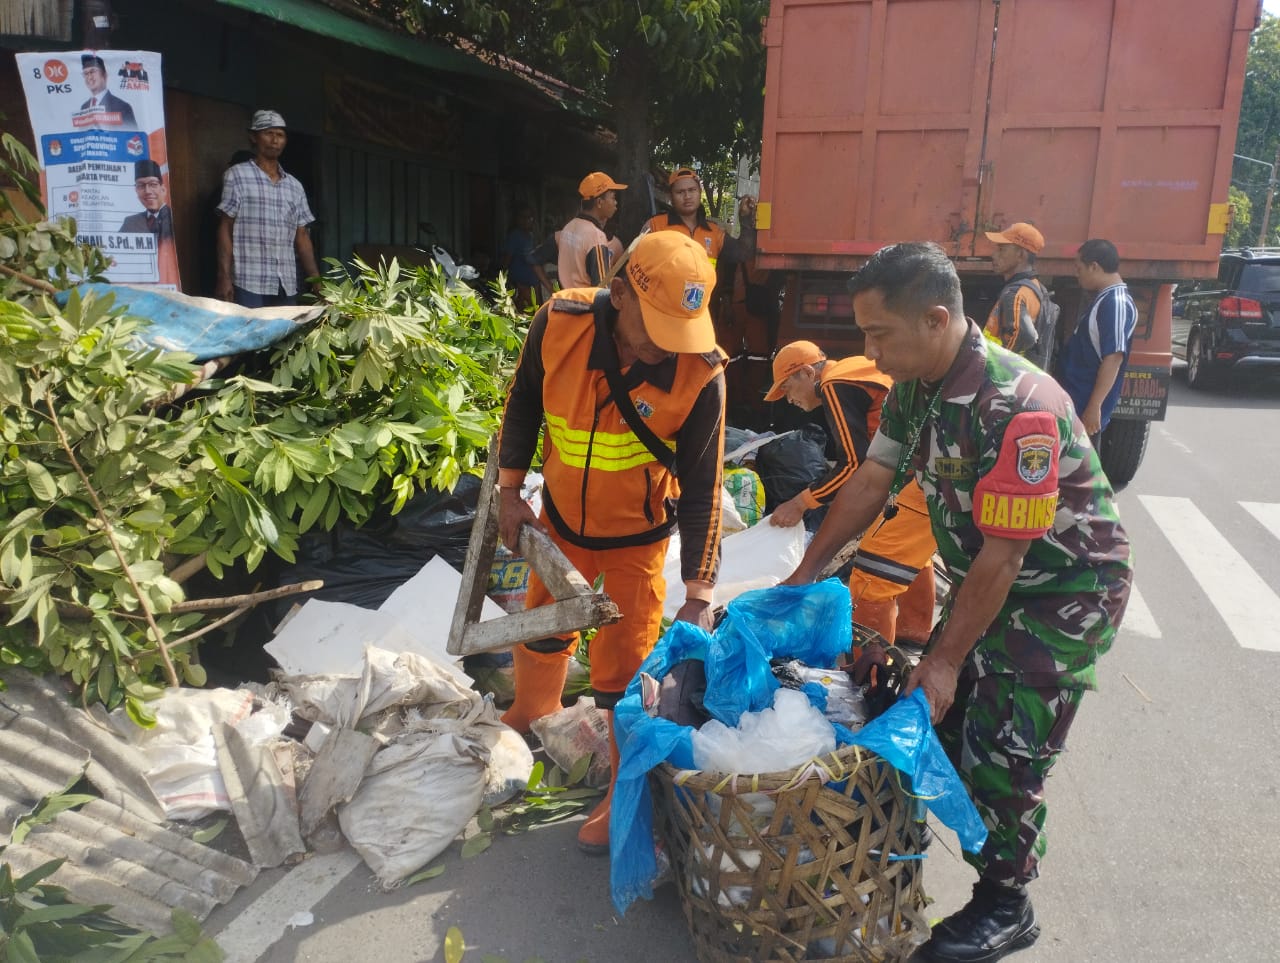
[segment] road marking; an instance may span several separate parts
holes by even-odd
[[[1240,645],[1252,649],[1280,652],[1280,598],[1195,505],[1189,498],[1141,495],[1140,500],[1189,569]]]
[[[1248,511],[1265,527],[1276,537],[1280,539],[1280,503],[1239,502],[1239,504]]]
[[[1157,430],[1160,435],[1170,444],[1184,453],[1188,455],[1193,455],[1192,449],[1182,441],[1175,437],[1169,429],[1162,425],[1160,425]]]
[[[291,870],[261,895],[227,926],[212,936],[225,954],[225,963],[254,963],[283,936],[291,921],[297,914],[308,911],[342,881],[360,862],[360,857],[350,849],[338,853],[313,856]]]
[[[1131,589],[1126,609],[1121,624],[1121,629],[1125,632],[1153,639],[1162,639],[1162,633],[1148,605],[1135,584]]]

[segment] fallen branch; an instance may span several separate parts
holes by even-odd
[[[37,290],[56,295],[59,291],[55,286],[45,281],[31,277],[14,269],[8,267],[0,263],[0,273],[8,275]]]
[[[59,420],[51,394],[46,390],[45,400],[52,424],[59,438],[59,442],[80,479],[93,505],[114,553],[119,561],[122,571],[139,603],[158,649],[170,687],[179,688],[180,682],[165,641],[164,635],[155,619],[146,597],[133,574],[117,539],[110,519],[89,477],[80,463]]]
[[[251,604],[237,608],[228,614],[188,634],[170,642],[171,648],[191,642],[237,619],[247,613],[252,608]]]
[[[272,589],[254,593],[226,597],[189,600],[174,603],[170,611],[174,613],[232,608],[251,607],[265,601],[318,590],[324,586],[324,580],[309,580],[301,583],[282,586]]]
[[[168,577],[177,584],[182,584],[206,567],[206,553],[201,553],[185,560],[177,565],[168,573]]]

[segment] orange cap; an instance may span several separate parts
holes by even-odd
[[[582,179],[579,186],[579,192],[582,199],[589,200],[600,196],[610,190],[625,190],[627,185],[615,182],[610,176],[602,172],[592,172]]]
[[[825,354],[815,343],[801,340],[789,343],[778,350],[773,362],[774,384],[764,396],[765,401],[777,401],[785,396],[784,382],[800,368],[825,360]]]
[[[685,177],[692,177],[700,183],[700,179],[696,171],[688,167],[680,167],[671,173],[668,180],[669,186],[673,186],[678,179]]]
[[[1041,232],[1032,225],[1024,222],[1016,222],[1001,232],[985,232],[986,239],[998,244],[1014,244],[1034,254],[1038,254],[1045,247],[1045,242]]]
[[[642,235],[628,252],[625,267],[627,277],[639,300],[646,332],[656,345],[666,351],[678,353],[707,353],[716,349],[716,336],[709,310],[710,299],[717,276],[703,247],[681,232],[657,231]]]

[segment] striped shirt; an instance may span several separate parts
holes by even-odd
[[[279,181],[273,181],[253,160],[231,166],[224,175],[222,197],[217,209],[233,220],[233,281],[236,286],[255,294],[274,295],[282,288],[286,295],[296,295],[298,288],[298,273],[294,245],[297,229],[315,221],[301,183],[281,168]]]
[[[1077,413],[1082,413],[1088,405],[1102,360],[1111,355],[1119,353],[1125,357],[1115,381],[1102,404],[1101,425],[1105,428],[1120,395],[1131,344],[1138,318],[1136,306],[1125,284],[1121,282],[1101,290],[1082,312],[1076,328],[1063,350],[1058,370],[1058,379],[1072,400]]]

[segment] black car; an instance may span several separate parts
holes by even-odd
[[[1209,388],[1221,381],[1228,372],[1270,372],[1280,374],[1280,248],[1247,248],[1222,251],[1218,278],[1178,285],[1173,300],[1172,354],[1186,361],[1188,385],[1195,389]]]

